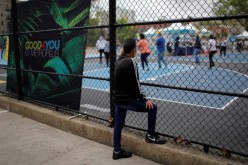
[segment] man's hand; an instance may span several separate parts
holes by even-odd
[[[146,108],[150,109],[148,110],[153,109],[153,102],[150,100],[149,99],[146,103]]]

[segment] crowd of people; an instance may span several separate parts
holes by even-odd
[[[176,37],[172,43],[170,39],[167,41],[160,31],[156,37],[153,41],[152,45],[155,46],[156,54],[151,49],[151,43],[142,32],[139,36],[139,39],[136,39],[136,47],[138,50],[137,54],[140,54],[140,58],[142,69],[149,71],[149,63],[148,59],[151,54],[155,54],[157,58],[158,68],[162,68],[162,67],[166,68],[168,64],[167,63],[165,54],[177,56],[178,55],[178,51],[182,41],[181,41],[179,36]],[[198,65],[200,64],[199,56],[201,53],[208,54],[209,60],[209,66],[210,70],[215,65],[213,60],[213,56],[219,51],[221,57],[226,57],[228,48],[228,39],[224,38],[218,41],[214,35],[210,35],[208,39],[203,42],[199,36],[200,35],[196,35],[195,40],[192,41],[191,44],[193,48],[192,54],[194,58],[194,63]],[[105,55],[106,62],[107,68],[109,65],[109,41],[102,36],[97,40],[96,47],[99,52],[100,58],[100,63],[102,63],[102,55]],[[236,45],[235,49],[240,53],[242,52],[244,42],[238,40],[235,45]],[[118,49],[120,44],[118,42]]]
[[[157,57],[158,63],[158,68],[161,68],[163,63],[164,67],[167,67],[167,63],[165,59],[165,54],[167,50],[170,53],[172,53],[172,46],[171,42],[166,42],[165,38],[163,37],[162,33],[159,33],[156,40],[154,44],[156,45],[158,53]],[[148,57],[150,56],[151,52],[150,47],[149,49],[149,44],[144,34],[140,34],[140,39],[138,40],[136,40],[136,46],[138,49],[140,54],[141,64],[143,70],[149,70]],[[100,36],[96,43],[96,49],[98,50],[100,59],[99,63],[102,64],[102,58],[103,54],[105,55],[106,65],[108,68],[109,66],[109,57],[110,49],[109,40],[107,37],[106,39],[102,36]],[[118,45],[117,53],[119,49],[119,44],[117,41],[117,47]]]

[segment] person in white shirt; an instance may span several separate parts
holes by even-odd
[[[106,41],[102,35],[99,39],[98,41],[97,39],[96,46],[96,47],[100,54],[100,65],[102,62],[102,54],[104,53],[104,49],[105,47]]]
[[[212,35],[210,35],[208,43],[209,57],[209,65],[210,63],[209,69],[211,69],[214,65],[215,67],[215,63],[213,61],[213,57],[216,52],[217,52],[217,48],[216,47],[217,43],[214,36]]]

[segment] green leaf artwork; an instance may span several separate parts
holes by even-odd
[[[87,25],[89,16],[91,0],[44,1],[36,0],[32,0],[32,1],[17,3],[18,15],[18,26],[19,32],[26,32],[18,37],[19,44],[21,72],[21,84],[23,96],[58,105],[77,110],[79,109],[80,105],[82,78],[68,75],[82,75],[84,59],[83,53],[85,48],[86,38],[86,31],[82,30],[73,30],[74,27],[82,27]],[[8,71],[7,84],[7,89],[13,92],[17,91],[16,71],[13,70]],[[15,55],[13,45],[13,39],[10,39],[11,45],[10,50],[9,67],[15,67]]]

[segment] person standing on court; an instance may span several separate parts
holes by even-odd
[[[139,47],[141,54],[141,61],[143,71],[145,68],[145,63],[147,67],[147,71],[149,70],[148,61],[147,59],[150,54],[151,50],[150,52],[148,41],[145,39],[145,35],[144,34],[140,34],[140,39],[137,44],[137,47]]]
[[[177,56],[178,55],[179,41],[179,40],[180,39],[178,35],[175,40],[174,47],[174,54],[172,55]]]
[[[237,50],[240,54],[241,53],[242,47],[242,43],[243,42],[239,41],[237,43]]]
[[[169,54],[169,57],[171,55],[172,51],[171,41],[169,40],[167,43],[167,50]]]
[[[215,67],[215,63],[213,61],[213,57],[216,52],[217,52],[217,48],[216,47],[217,43],[215,37],[212,35],[210,35],[208,43],[209,57],[209,65],[210,63],[209,69],[211,69],[214,65]]]
[[[106,66],[109,67],[109,57],[110,49],[109,40],[110,39],[106,38],[106,41],[104,49],[104,53],[106,62]]]
[[[103,36],[100,36],[99,40],[97,40],[96,45],[96,47],[99,53],[100,57],[100,65],[102,62],[102,54],[104,53],[104,49],[105,47],[106,41]]]
[[[221,57],[223,53],[224,57],[226,56],[227,42],[227,40],[225,39],[221,42],[220,47],[220,55]]]
[[[159,31],[158,36],[156,40],[155,44],[157,47],[158,55],[157,60],[158,58],[158,64],[160,69],[161,67],[161,62],[163,62],[165,69],[167,66],[167,64],[164,58],[165,53],[166,49],[165,47],[166,45],[166,41],[162,35],[161,31],[160,33]]]
[[[202,48],[201,43],[201,42],[200,38],[197,34],[195,42],[193,55],[194,55],[196,65],[197,64],[199,64],[199,54]]]
[[[114,137],[114,148],[112,157],[114,160],[122,158],[128,158],[132,156],[131,152],[123,150],[121,146],[121,136],[122,128],[124,127],[127,110],[138,112],[148,113],[148,128],[145,140],[148,143],[162,144],[166,143],[166,140],[159,137],[155,132],[156,119],[157,111],[157,107],[152,101],[147,99],[145,95],[141,92],[137,64],[134,59],[136,52],[136,42],[134,38],[130,38],[125,41],[122,54],[115,63],[114,68],[114,82],[113,99],[115,107],[115,114]]]

